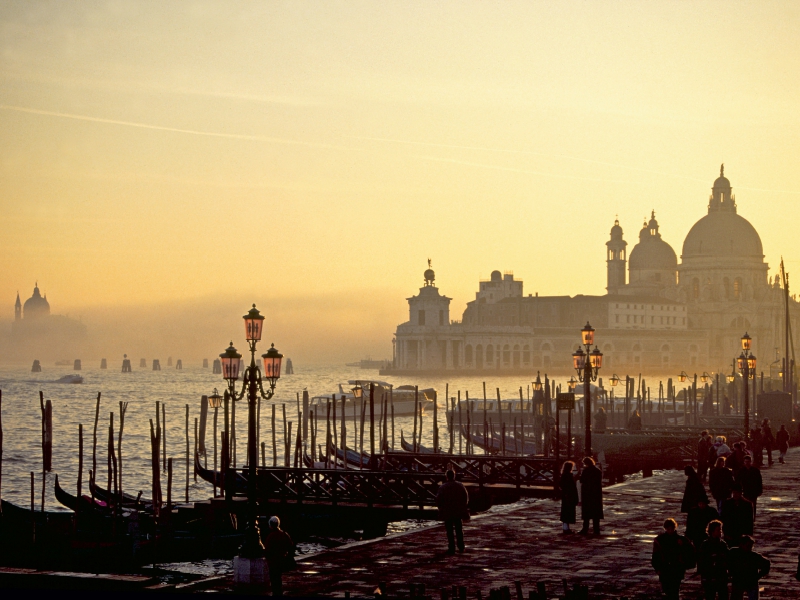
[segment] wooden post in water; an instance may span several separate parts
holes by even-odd
[[[346,421],[345,405],[346,401],[346,396],[342,394],[341,399],[341,433],[340,437],[343,455],[346,459],[347,453]],[[347,461],[345,460],[344,464],[344,468],[347,469]],[[302,427],[298,426],[298,434],[301,432],[301,428]]]
[[[414,422],[413,426],[412,439],[413,451],[416,452],[418,451],[417,444],[417,416],[419,409],[418,386],[415,385],[415,392],[414,415]]]
[[[461,401],[461,392],[459,389],[458,394],[458,413],[459,435],[459,454],[463,454],[463,436],[460,432],[462,431],[463,423],[463,413]],[[453,408],[455,409],[455,405]]]
[[[359,466],[363,468],[364,441],[365,420],[366,412],[366,401],[362,392],[361,403],[360,426],[360,438],[359,451],[360,457],[359,462]]]
[[[308,423],[310,417],[309,406],[309,395],[308,390],[303,390],[302,403],[303,424],[302,435],[304,443],[307,445],[307,441],[309,440]]]
[[[161,406],[162,410],[162,438],[163,456],[162,469],[166,471],[167,465],[166,435],[167,426],[166,421],[166,417],[165,408],[166,404],[164,401]]]
[[[498,426],[502,425],[503,421],[502,401],[499,388],[496,388],[496,392],[498,411]]]
[[[39,391],[40,400],[42,441],[43,471],[47,472],[52,470],[52,405],[50,399],[45,403],[43,397],[43,392]]]
[[[117,487],[115,473],[116,469],[114,467],[116,462],[114,454],[114,414],[112,411],[109,416],[108,442],[107,453],[108,485],[107,489],[109,496],[117,492]]]
[[[261,445],[261,441],[260,434],[261,434],[260,419],[261,405],[262,399],[259,394],[257,401],[256,422],[256,450],[255,454],[257,458],[257,467],[258,465],[258,458],[259,454],[258,449]],[[266,466],[262,461],[261,466]]]
[[[77,485],[77,496],[80,500],[82,496],[82,482],[83,460],[83,428],[82,424],[79,424],[78,464]],[[0,459],[2,456],[2,429],[0,425]]]
[[[213,437],[214,435],[213,444],[213,467],[214,471],[213,484],[213,496],[216,497],[217,493],[217,487],[216,483],[217,473],[217,429],[218,411],[218,407],[214,407],[213,428]],[[195,481],[196,479],[196,469],[195,471]]]
[[[167,499],[166,508],[167,514],[170,514],[172,506],[172,493],[173,459],[169,458],[167,462]]]
[[[231,396],[231,415],[230,432],[228,442],[230,451],[229,459],[232,453],[233,468],[236,468],[237,464],[236,428],[236,400]]]
[[[267,466],[266,459],[266,444],[265,442],[261,442],[261,462],[262,466],[266,467]]]
[[[393,452],[395,449],[395,414],[393,400],[393,388],[390,388],[390,392],[389,396],[391,415],[391,448]]]
[[[152,419],[150,419],[151,458],[152,484],[152,494],[154,515],[157,519],[160,515],[161,501],[160,470],[159,460],[160,448],[160,429],[158,426],[154,427]]]
[[[205,458],[207,453],[206,446],[206,436],[208,413],[209,403],[207,395],[201,395],[201,406],[199,424],[199,429],[198,452]]]
[[[433,428],[432,432],[433,438],[433,452],[438,454],[439,448],[439,442],[438,419],[438,394],[434,391],[433,421]]]
[[[190,448],[189,427],[190,413],[189,404],[185,404],[185,437],[186,443],[185,466],[185,502],[189,503],[190,468]],[[201,443],[203,440],[203,436],[201,436]]]
[[[335,396],[333,393],[331,398],[332,410],[332,432],[333,446],[334,450],[338,451],[339,447],[338,439],[337,426],[337,406]]]
[[[374,427],[375,429],[374,410],[374,383],[370,383],[370,396],[369,400],[370,406],[370,468],[374,470],[375,466],[373,463],[375,459],[375,434]]]
[[[325,457],[326,469],[330,468],[330,446],[331,442],[330,419],[330,412],[331,408],[330,404],[330,400],[326,400],[326,427],[325,450]],[[334,464],[335,466],[335,459]]]
[[[276,431],[276,405],[272,403],[271,429],[272,431],[272,443],[273,463],[273,467],[277,467],[277,454]]]
[[[287,427],[286,408],[285,402],[282,405],[283,429],[284,457],[284,466],[288,466],[288,449],[287,451],[289,435]]]
[[[198,419],[199,418],[195,417],[194,422],[194,455],[199,457],[198,427],[199,429]],[[194,478],[195,484],[197,481],[197,473],[194,469]]]

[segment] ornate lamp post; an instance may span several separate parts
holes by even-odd
[[[755,379],[756,365],[756,357],[750,351],[752,340],[746,332],[741,341],[743,351],[737,359],[737,366],[743,378],[744,396],[744,417],[745,439],[749,439],[749,390],[750,380]]]
[[[582,345],[586,348],[585,352],[580,346],[577,351],[573,353],[573,365],[578,375],[579,381],[584,384],[585,441],[585,456],[592,456],[591,437],[591,382],[597,380],[598,372],[602,365],[602,354],[596,346],[592,352],[591,347],[594,342],[594,330],[588,322],[581,331],[582,337]]]
[[[262,548],[256,524],[257,514],[257,476],[258,450],[256,446],[256,409],[258,397],[268,400],[273,397],[276,384],[280,376],[282,356],[273,346],[262,357],[264,365],[264,378],[270,386],[265,392],[262,382],[262,374],[255,358],[257,343],[261,340],[264,318],[254,306],[244,317],[246,338],[251,355],[251,362],[244,372],[241,391],[237,393],[236,384],[239,374],[241,356],[231,344],[220,356],[223,377],[228,383],[227,395],[235,401],[247,398],[248,404],[248,446],[247,450],[248,470],[247,485],[248,507],[248,525],[245,534],[245,541],[240,549],[240,557],[248,559],[261,558]]]

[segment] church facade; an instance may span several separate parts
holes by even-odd
[[[747,331],[753,339],[753,352],[759,356],[759,369],[769,373],[769,365],[783,356],[784,338],[785,296],[777,277],[770,281],[759,234],[748,221],[739,215],[731,185],[722,168],[709,196],[708,211],[691,229],[684,240],[680,263],[674,249],[663,239],[654,212],[639,232],[639,240],[627,254],[627,242],[617,220],[611,229],[607,249],[607,294],[600,296],[555,296],[523,295],[523,283],[510,274],[494,271],[488,281],[481,281],[475,299],[468,303],[460,321],[450,320],[449,307],[451,299],[441,294],[435,284],[435,273],[429,268],[424,275],[424,284],[418,294],[408,299],[410,320],[398,326],[395,334],[393,371],[405,373],[466,371],[517,374],[542,370],[554,374],[571,372],[571,355],[580,340],[580,330],[588,320],[597,331],[596,338],[603,355],[606,376],[639,373],[674,376],[682,371],[731,373],[733,359],[741,352],[740,337]],[[800,305],[791,298],[789,310],[793,333],[800,313]]]

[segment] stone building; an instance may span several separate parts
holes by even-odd
[[[713,185],[707,212],[691,229],[684,241],[680,264],[673,248],[662,237],[654,211],[639,232],[639,240],[627,256],[627,243],[618,221],[612,226],[607,247],[607,295],[597,296],[542,296],[523,293],[523,282],[495,270],[488,281],[481,281],[475,299],[468,303],[460,321],[449,320],[450,298],[442,295],[434,284],[435,274],[429,267],[418,295],[408,298],[409,320],[396,328],[393,370],[401,372],[480,371],[529,374],[538,370],[565,374],[571,371],[571,354],[577,347],[580,328],[588,321],[595,327],[597,344],[604,355],[604,372],[608,375],[638,373],[676,375],[681,371],[730,373],[732,359],[740,353],[740,337],[747,331],[753,338],[753,352],[761,355],[760,368],[766,370],[784,346],[784,294],[777,277],[770,282],[759,235],[748,221],[739,215],[730,183],[722,170]],[[796,332],[800,304],[790,300],[792,331]]]

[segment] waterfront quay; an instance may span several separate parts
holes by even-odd
[[[466,586],[468,598],[488,597],[490,590],[508,586],[516,599],[515,582],[520,582],[525,597],[541,583],[546,584],[547,598],[564,597],[563,578],[571,591],[575,584],[587,585],[590,599],[661,598],[658,580],[650,564],[653,538],[661,532],[664,519],[674,517],[682,534],[687,516],[679,511],[686,478],[681,471],[667,471],[648,478],[636,478],[604,489],[605,520],[601,521],[602,536],[562,535],[558,500],[539,500],[501,513],[477,515],[464,525],[466,553],[448,556],[444,527],[440,524],[380,539],[353,543],[312,555],[298,557],[299,570],[284,575],[284,591],[290,596],[373,596],[380,585],[389,597],[409,597],[412,584],[425,584],[425,595],[439,599],[443,588],[449,593],[453,586]],[[771,573],[761,581],[761,599],[800,597],[800,584],[795,580],[800,539],[797,520],[800,504],[796,474],[800,449],[791,449],[785,464],[762,469],[765,491],[758,503],[755,531],[756,549],[772,562]],[[691,569],[683,585],[682,598],[702,598],[699,576]]]

